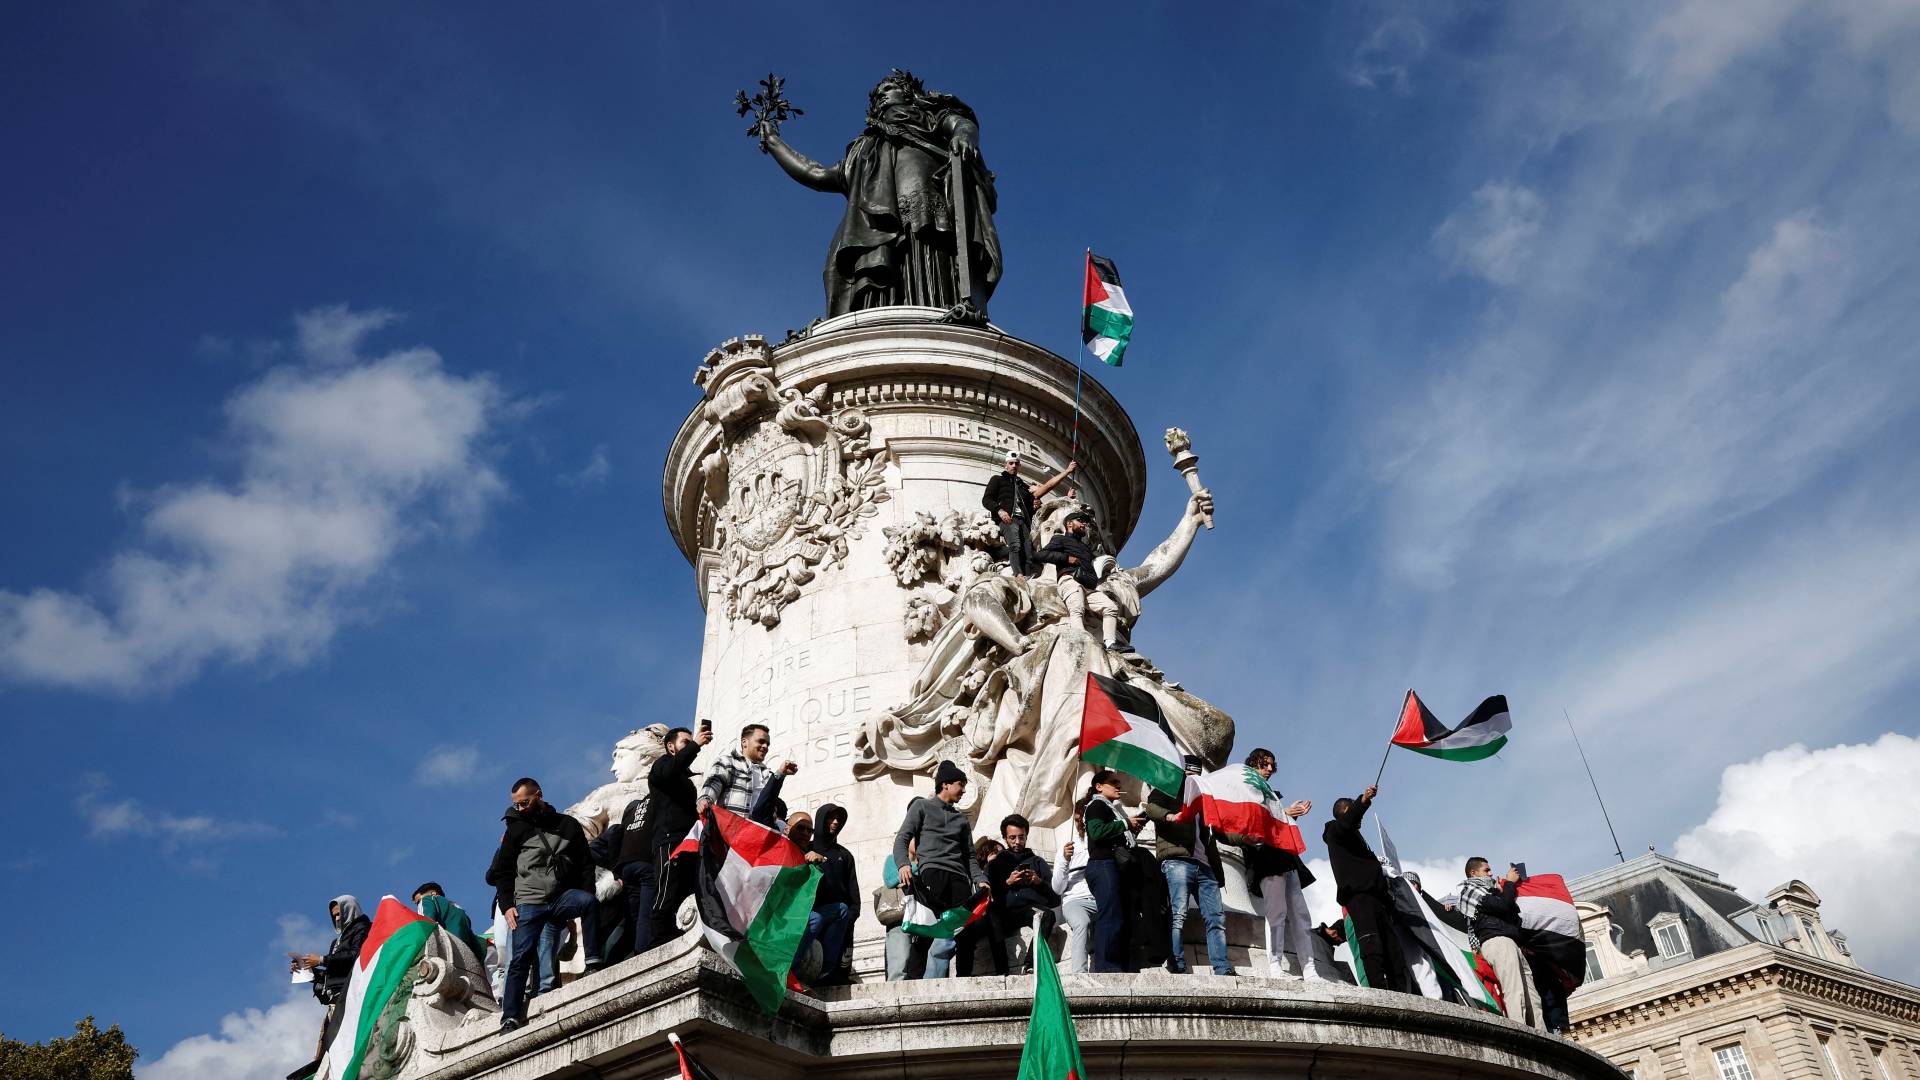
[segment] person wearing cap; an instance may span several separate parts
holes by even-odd
[[[971,905],[990,887],[985,871],[976,861],[970,818],[956,805],[965,794],[967,775],[949,760],[941,760],[935,773],[935,795],[912,801],[894,841],[893,861],[898,868],[898,885],[936,913]],[[929,971],[928,958],[933,939],[911,935],[910,950],[903,972],[905,980],[944,976],[944,962],[937,970]]]
[[[1030,486],[1018,476],[1022,458],[1017,450],[1010,450],[1005,454],[1003,471],[990,479],[983,494],[982,505],[993,517],[1006,544],[1010,568],[1015,575],[1027,576],[1035,570],[1030,531],[1036,501],[1077,471],[1077,462],[1069,462],[1065,469],[1037,486]]]
[[[1099,591],[1101,568],[1110,568],[1111,560],[1105,560],[1101,567],[1096,568],[1096,556],[1087,540],[1093,517],[1086,511],[1074,511],[1065,519],[1063,532],[1055,536],[1035,557],[1039,562],[1054,564],[1058,569],[1057,590],[1073,625],[1084,625],[1089,610],[1101,617],[1101,641],[1109,651],[1121,650],[1118,640],[1119,605],[1109,596]]]

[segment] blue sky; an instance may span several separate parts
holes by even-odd
[[[1578,873],[1612,857],[1560,714],[1573,713],[1629,854],[1653,845],[1718,869],[1751,893],[1804,877],[1870,968],[1920,978],[1920,939],[1893,893],[1920,880],[1912,644],[1920,634],[1920,428],[1920,73],[1920,16],[1909,3],[1685,2],[1678,5],[1268,5],[1226,13],[1143,6],[1092,22],[1074,9],[984,4],[971,18],[737,6],[712,12],[641,6],[239,9],[191,5],[39,7],[0,39],[0,498],[0,714],[12,767],[5,877],[26,907],[6,928],[0,1016],[9,1037],[48,1038],[86,1012],[126,1027],[152,1076],[281,1076],[312,1037],[313,1003],[287,999],[279,949],[319,944],[329,895],[402,893],[429,877],[483,909],[481,877],[509,780],[531,772],[563,803],[599,781],[620,734],[691,710],[701,612],[659,512],[657,473],[701,355],[727,336],[800,327],[820,312],[819,264],[840,206],[788,182],[745,138],[728,100],[772,67],[807,114],[786,130],[804,152],[830,159],[858,129],[866,88],[897,64],[974,105],[999,186],[1007,272],[992,309],[1001,327],[1062,352],[1075,347],[1080,250],[1091,245],[1120,264],[1141,326],[1124,371],[1099,373],[1144,430],[1191,429],[1220,519],[1138,635],[1157,663],[1237,716],[1243,740],[1280,748],[1282,790],[1324,801],[1364,785],[1407,685],[1451,720],[1491,691],[1509,694],[1519,727],[1510,752],[1477,767],[1394,760],[1379,804],[1401,850],[1441,865],[1475,853]],[[1142,538],[1170,524],[1185,492],[1169,471],[1149,491]]]

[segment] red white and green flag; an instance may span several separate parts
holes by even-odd
[[[1285,813],[1280,798],[1258,771],[1247,765],[1234,765],[1189,779],[1183,808],[1175,817],[1176,822],[1188,820],[1197,813],[1203,814],[1206,824],[1218,832],[1232,834],[1251,842],[1302,854],[1307,849],[1301,831]]]
[[[704,1067],[684,1045],[675,1032],[668,1032],[668,1040],[676,1053],[682,1080],[719,1080],[716,1074]]]
[[[904,932],[934,939],[952,938],[961,930],[984,916],[991,901],[991,893],[983,894],[973,904],[957,906],[943,911],[935,911],[909,889],[906,900],[901,928]]]
[[[390,895],[383,896],[356,962],[341,1008],[341,1026],[327,1052],[326,1074],[335,1080],[358,1080],[376,1024],[392,1002],[411,993],[409,973],[439,924],[418,914]]]
[[[717,805],[710,809],[700,841],[700,866],[696,889],[698,909],[709,944],[735,967],[753,998],[769,1014],[777,1012],[786,992],[786,981],[807,922],[822,873],[807,862],[801,849],[780,833]]]
[[[1156,700],[1150,693],[1113,678],[1089,671],[1086,684],[1079,755],[1085,762],[1127,774],[1176,799],[1182,799],[1185,779],[1181,752],[1177,747]]]
[[[1503,1007],[1493,970],[1468,944],[1465,935],[1442,922],[1417,890],[1405,879],[1397,850],[1386,831],[1383,819],[1376,818],[1380,853],[1391,871],[1389,887],[1398,923],[1410,942],[1402,945],[1410,966],[1427,965],[1434,976],[1430,983],[1415,976],[1423,993],[1478,1008],[1499,1013]],[[1356,972],[1361,966],[1357,951],[1353,951]],[[1349,926],[1349,941],[1356,941]]]
[[[1075,1027],[1059,978],[1056,964],[1044,937],[1036,936],[1034,944],[1035,994],[1017,1080],[1085,1080],[1086,1075],[1082,1061]]]
[[[1477,761],[1494,755],[1506,744],[1511,725],[1507,702],[1503,695],[1489,696],[1461,723],[1451,728],[1441,724],[1410,688],[1404,700],[1400,723],[1391,740],[1393,744],[1429,756],[1455,761]]]
[[[1106,364],[1116,367],[1121,365],[1133,329],[1133,314],[1121,284],[1118,272],[1112,261],[1088,251],[1083,312],[1083,340],[1089,351]]]

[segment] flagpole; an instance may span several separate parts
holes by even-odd
[[[1084,370],[1081,361],[1081,354],[1085,348],[1084,338],[1081,343],[1075,346],[1074,352],[1076,372],[1076,380],[1074,398],[1074,412],[1071,433],[1070,463],[1077,460],[1081,404],[1081,395]],[[1086,318],[1085,309],[1085,274],[1090,261],[1091,252],[1089,247],[1085,249],[1086,260],[1083,264],[1083,303],[1082,307],[1083,333]]]
[[[1615,845],[1616,857],[1624,864],[1626,860],[1598,787],[1570,716],[1570,712],[1563,706],[1563,713],[1574,740],[1585,770],[1608,828],[1610,836]]]
[[[1391,732],[1390,737],[1374,782],[1372,786],[1377,789],[1380,780],[1394,744]],[[1398,731],[1401,718],[1404,714],[1405,706],[1405,701],[1403,697],[1403,707],[1400,713],[1396,713],[1394,732]],[[1413,690],[1409,689],[1408,694],[1412,694]]]

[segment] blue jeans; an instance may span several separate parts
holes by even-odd
[[[1092,971],[1097,972],[1122,972],[1130,970],[1130,941],[1127,933],[1126,898],[1120,869],[1114,859],[1092,859],[1087,863],[1086,880],[1094,897],[1097,911],[1093,932]]]
[[[812,942],[818,938],[822,946],[822,959],[818,977],[823,980],[837,975],[852,920],[850,905],[843,903],[829,903],[816,908],[809,914],[806,927],[796,952],[796,961],[805,956]]]
[[[656,897],[656,882],[654,868],[650,861],[637,861],[621,866],[621,875],[625,893],[630,955],[638,955],[648,950],[652,943],[652,912]]]
[[[516,925],[512,934],[511,954],[502,1001],[502,1020],[524,1020],[529,969],[538,953],[541,969],[541,990],[545,992],[558,986],[557,949],[563,927],[575,918],[582,919],[586,957],[597,964],[597,901],[592,893],[577,889],[564,891],[552,904],[525,903],[516,905]]]
[[[1188,970],[1181,937],[1191,895],[1197,894],[1200,913],[1205,923],[1209,958],[1214,974],[1234,975],[1234,968],[1228,958],[1224,911],[1218,883],[1209,864],[1188,858],[1168,858],[1160,863],[1169,893],[1171,924],[1171,950],[1169,968],[1177,974]]]

